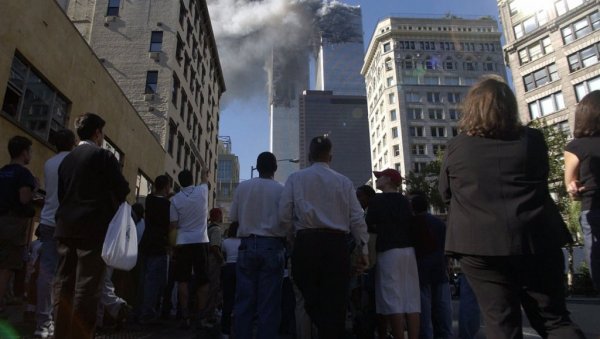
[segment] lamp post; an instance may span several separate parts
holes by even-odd
[[[280,159],[276,161],[278,162],[281,162],[286,161],[292,163],[299,163],[299,159],[297,158],[288,158],[284,159]],[[253,173],[257,168],[253,166],[251,166],[251,178],[253,178]]]

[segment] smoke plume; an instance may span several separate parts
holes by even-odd
[[[235,100],[240,100],[266,95],[267,69],[275,51],[279,60],[297,60],[298,55],[308,54],[314,47],[319,31],[331,41],[339,42],[362,39],[362,31],[359,37],[352,35],[344,23],[353,21],[346,20],[348,15],[357,15],[356,6],[350,6],[336,1],[316,0],[207,0],[227,89],[223,99],[223,104]]]

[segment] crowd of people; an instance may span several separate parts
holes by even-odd
[[[71,130],[58,131],[53,138],[57,152],[44,166],[45,199],[35,199],[40,184],[26,167],[32,158],[31,140],[21,136],[11,138],[8,145],[11,162],[0,170],[0,315],[5,314],[5,295],[10,286],[17,287],[26,252],[32,259],[29,294],[35,296],[35,337],[77,339],[93,338],[96,327],[107,323],[107,317],[119,322],[127,320],[144,325],[164,324],[163,319],[177,318],[179,329],[219,328],[223,337],[248,338],[347,338],[349,326],[355,338],[405,338],[453,338],[451,297],[448,272],[449,256],[461,264],[459,338],[473,338],[479,329],[481,312],[487,338],[522,338],[521,307],[534,328],[543,338],[584,338],[582,331],[571,321],[565,302],[563,246],[573,240],[550,194],[548,150],[541,131],[520,124],[514,94],[503,81],[486,77],[471,88],[462,106],[459,135],[448,142],[439,177],[439,190],[448,207],[447,223],[430,214],[426,195],[420,192],[402,192],[402,175],[393,168],[374,172],[376,193],[372,186],[354,187],[350,180],[330,167],[334,148],[328,136],[313,137],[309,146],[309,166],[290,175],[284,186],[274,180],[278,159],[270,152],[259,153],[256,164],[259,177],[241,182],[236,189],[226,225],[220,208],[208,209],[208,171],[202,170],[197,186],[190,170],[178,173],[179,191],[173,194],[171,178],[163,174],[155,178],[152,193],[132,208],[138,236],[138,265],[129,273],[106,266],[100,254],[110,220],[130,192],[116,157],[102,148],[104,120],[94,113],[85,113],[74,121],[79,143]],[[572,198],[582,201],[581,224],[595,288],[600,288],[600,189],[600,91],[594,91],[581,100],[575,112],[574,139],[565,147],[565,185]],[[37,200],[42,208],[33,246],[30,226]]]

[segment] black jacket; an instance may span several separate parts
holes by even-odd
[[[57,224],[55,234],[55,238],[72,239],[97,239],[100,247],[103,243],[109,223],[121,203],[124,202],[129,191],[128,183],[121,173],[120,165],[114,155],[108,151],[89,144],[83,144],[78,146],[64,159],[59,168],[58,196],[60,204],[56,214]]]
[[[547,147],[542,132],[529,128],[523,128],[518,139],[504,140],[469,136],[461,134],[449,141],[440,174],[439,190],[449,207],[448,224],[445,250],[449,252],[475,255],[496,256],[517,255],[538,252],[559,247],[570,241],[570,236],[554,202],[549,195],[548,184],[549,163]]]

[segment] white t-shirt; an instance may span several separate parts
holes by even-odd
[[[241,238],[227,238],[223,240],[222,246],[222,250],[225,254],[225,262],[228,263],[237,263],[238,251],[241,242]]]
[[[182,188],[171,200],[170,211],[170,222],[177,222],[177,234],[176,245],[200,243],[208,243],[207,224],[208,194],[208,187],[205,183],[198,186],[190,186]]]
[[[40,217],[40,223],[49,226],[56,227],[55,216],[56,212],[59,206],[58,195],[58,169],[63,160],[69,153],[68,151],[64,151],[55,155],[46,161],[44,168],[45,189],[46,193],[44,204]]]
[[[285,237],[289,228],[283,227],[278,216],[278,208],[283,186],[279,183],[271,179],[255,178],[240,183],[235,191],[233,201],[230,210],[230,220],[239,222],[238,237],[246,237],[252,235],[279,237]]]

